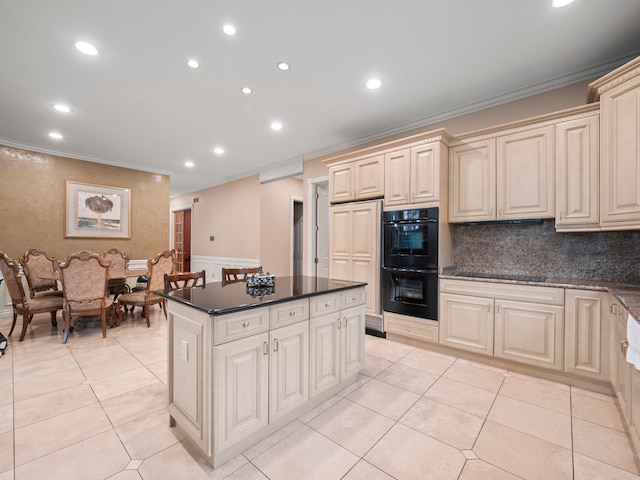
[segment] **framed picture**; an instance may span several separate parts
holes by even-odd
[[[66,237],[115,238],[130,238],[130,190],[124,188],[78,183],[67,180],[66,205]]]

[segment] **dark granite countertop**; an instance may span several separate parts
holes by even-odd
[[[439,277],[454,279],[489,282],[519,284],[577,289],[607,291],[614,295],[636,320],[640,322],[640,285],[610,282],[602,280],[593,280],[570,278],[565,278],[537,275],[461,271],[454,267],[445,267]]]
[[[340,291],[367,285],[363,282],[354,282],[324,278],[318,278],[307,276],[287,276],[283,277],[276,277],[273,289],[260,290],[256,288],[249,293],[245,282],[227,284],[223,286],[221,282],[207,283],[204,288],[181,289],[172,291],[156,291],[157,294],[170,300],[174,300],[210,314],[222,315],[264,306]],[[264,293],[263,297],[250,294]]]

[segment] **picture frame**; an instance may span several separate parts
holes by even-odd
[[[66,181],[66,200],[65,237],[90,238],[130,238],[130,228],[131,194],[130,189],[115,187]]]

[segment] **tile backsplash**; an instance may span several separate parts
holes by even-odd
[[[541,224],[453,226],[454,263],[457,270],[468,272],[523,275],[538,275],[547,277],[586,280],[596,280],[629,283],[640,283],[640,231],[591,232],[575,233],[556,233],[553,220],[544,220]]]

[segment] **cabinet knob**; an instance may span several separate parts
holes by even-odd
[[[325,307],[330,307],[331,305],[331,303],[330,302],[326,302],[325,305]]]
[[[295,316],[296,312],[294,311],[290,311],[289,314],[289,316]]]
[[[352,296],[352,301],[356,301],[358,297],[356,296]]]
[[[249,321],[244,321],[242,325],[244,329],[245,328],[247,327],[251,324],[250,323]]]

